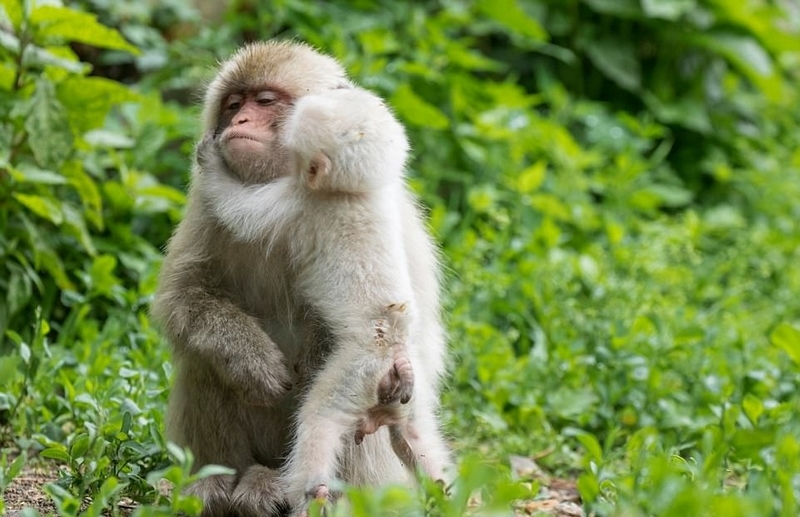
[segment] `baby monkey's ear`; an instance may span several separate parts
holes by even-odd
[[[321,151],[319,151],[313,156],[307,169],[304,173],[304,178],[308,187],[313,190],[319,189],[323,184],[326,177],[330,174],[332,163],[329,157]]]

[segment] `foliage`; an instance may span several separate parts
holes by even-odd
[[[240,0],[207,22],[184,0],[159,4],[86,0],[66,7],[16,0],[2,0],[6,18],[0,18],[0,285],[0,421],[4,441],[26,454],[0,460],[0,487],[5,487],[24,465],[45,457],[64,466],[63,478],[48,489],[62,516],[78,514],[84,495],[94,498],[86,513],[117,512],[116,503],[123,495],[142,502],[137,515],[196,514],[196,500],[178,495],[166,499],[155,489],[162,476],[179,488],[190,481],[191,456],[164,443],[161,417],[170,373],[166,348],[152,328],[145,310],[154,288],[161,247],[179,216],[197,110],[191,102],[212,64],[247,39],[291,36],[315,44],[341,59],[357,81],[385,96],[408,128],[415,151],[409,177],[430,210],[431,227],[442,243],[453,363],[442,407],[457,451],[477,450],[482,459],[465,455],[449,497],[435,484],[414,492],[396,489],[348,492],[354,515],[510,513],[510,500],[537,497],[538,486],[512,481],[505,466],[509,454],[533,455],[549,473],[576,479],[586,510],[599,515],[797,515],[800,498],[800,303],[800,147],[799,142],[800,14],[789,0],[473,0],[408,3],[278,1],[265,8],[255,0]],[[468,509],[471,493],[482,493],[481,509]]]

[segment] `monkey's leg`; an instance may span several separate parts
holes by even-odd
[[[411,399],[414,388],[414,371],[406,345],[408,320],[406,312],[407,304],[392,304],[386,307],[386,316],[375,321],[375,342],[378,354],[389,352],[393,355],[389,370],[379,379],[377,391],[377,404],[366,409],[364,417],[360,419],[354,437],[357,444],[361,443],[365,435],[374,433],[383,425],[393,426],[405,422],[409,411],[398,408],[398,403],[405,406]],[[392,444],[395,452],[409,450],[408,442],[397,433],[392,433]],[[402,460],[408,464],[407,458],[398,453]]]
[[[248,479],[248,468],[257,463],[253,455],[255,447],[252,425],[254,414],[259,414],[259,421],[269,421],[271,415],[278,414],[272,409],[242,405],[232,391],[222,386],[211,367],[201,362],[177,356],[175,364],[176,375],[167,415],[167,433],[170,440],[187,447],[193,452],[195,459],[194,470],[209,464],[223,465],[236,469],[236,475],[215,475],[198,481],[187,489],[187,493],[196,495],[203,500],[204,506],[202,517],[226,517],[231,513],[232,503],[236,498],[236,476],[242,476],[243,481]],[[278,505],[283,497],[275,497],[273,484],[262,484],[252,490],[251,499],[264,499],[251,508],[260,509]],[[262,438],[265,434],[262,429],[257,438]],[[261,515],[270,515],[264,512],[257,512]],[[245,502],[240,500],[239,507]]]
[[[202,500],[204,506],[200,517],[227,517],[230,511],[230,500],[235,482],[235,475],[214,475],[199,480],[187,487],[185,493],[188,495],[193,495]]]
[[[450,453],[438,424],[436,416],[436,402],[431,398],[432,390],[425,391],[418,390],[409,419],[404,423],[398,426],[404,439],[413,453],[417,468],[433,480],[448,482],[452,481],[450,469],[451,464]]]
[[[295,512],[302,511],[312,499],[328,499],[335,495],[331,492],[335,487],[339,467],[338,458],[342,445],[342,437],[355,426],[356,417],[344,415],[335,410],[331,412],[317,413],[317,408],[300,412],[295,443],[290,455],[283,478],[287,488],[286,493]]]
[[[261,465],[253,465],[246,470],[233,491],[230,507],[237,517],[257,517],[278,516],[287,514],[289,510],[287,501],[285,499],[284,488],[279,479],[279,475],[277,471]]]

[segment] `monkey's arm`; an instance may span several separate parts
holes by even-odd
[[[195,219],[191,205],[183,226],[179,228],[172,240],[161,273],[160,287],[150,311],[187,367],[200,366],[210,367],[225,386],[240,394],[247,403],[264,406],[273,405],[291,386],[291,378],[282,352],[264,331],[256,318],[248,314],[221,291],[211,287],[219,278],[218,268],[210,267],[206,257],[209,236],[197,228],[208,224]]]
[[[302,180],[310,189],[330,192],[363,193],[378,190],[386,187],[393,188],[401,181],[409,147],[404,128],[391,113],[383,100],[370,92],[359,88],[347,88],[328,91],[299,98],[285,123],[283,142],[286,148],[295,154]]]

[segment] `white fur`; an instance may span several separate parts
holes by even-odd
[[[299,295],[321,315],[337,344],[310,388],[299,411],[294,445],[283,475],[291,504],[301,509],[307,493],[319,484],[335,484],[338,479],[354,483],[409,480],[396,469],[392,475],[385,468],[398,462],[387,458],[392,449],[376,451],[376,445],[386,443],[386,428],[367,438],[360,447],[349,446],[360,415],[377,403],[378,380],[392,367],[393,347],[375,347],[374,321],[387,317],[387,306],[406,303],[406,313],[393,321],[389,341],[406,347],[415,373],[415,391],[410,403],[402,408],[408,415],[412,448],[427,474],[441,479],[450,459],[436,420],[438,381],[443,369],[444,343],[439,318],[435,251],[418,217],[414,200],[402,182],[408,146],[404,130],[380,99],[365,90],[347,88],[301,97],[286,122],[284,144],[298,164],[295,173],[264,184],[244,186],[235,176],[221,172],[199,175],[198,186],[217,220],[239,239],[248,242],[263,241],[268,254],[276,239],[287,238]],[[316,153],[323,152],[332,163],[316,190],[308,188],[303,177]]]

